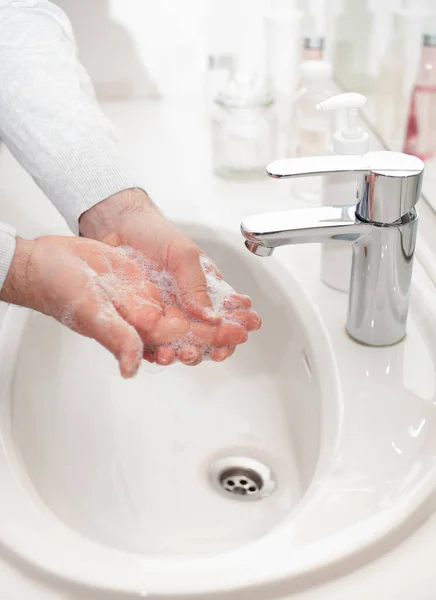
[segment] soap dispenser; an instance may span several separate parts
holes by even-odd
[[[317,105],[319,110],[346,110],[346,119],[342,127],[334,134],[332,144],[329,150],[331,155],[362,155],[369,151],[370,139],[368,133],[357,125],[358,111],[366,102],[365,96],[357,93],[345,93],[328,98]],[[321,279],[327,285],[337,290],[347,292],[349,288],[350,281],[352,254],[349,245],[324,244],[321,251]],[[326,206],[334,206],[347,205],[354,200],[356,192],[356,183],[357,175],[352,173],[334,173],[323,178],[322,204]]]

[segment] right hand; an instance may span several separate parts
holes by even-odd
[[[91,239],[57,236],[46,236],[33,241],[17,238],[17,245],[12,265],[0,294],[0,300],[28,307],[53,317],[76,332],[94,339],[110,351],[118,360],[123,377],[132,377],[137,371],[144,353],[144,345],[149,348],[176,342],[188,334],[201,345],[219,348],[234,343],[238,344],[247,341],[247,331],[239,325],[232,323],[210,325],[191,321],[176,306],[164,306],[158,289],[143,276],[137,263],[123,248],[114,248]],[[192,365],[192,349],[181,346],[177,355],[181,362]]]

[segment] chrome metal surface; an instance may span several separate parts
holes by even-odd
[[[274,491],[276,484],[275,478],[270,468],[260,461],[247,457],[234,456],[222,459],[213,464],[210,470],[209,476],[212,484],[216,490],[230,498],[238,500],[259,500],[270,495]]]
[[[261,245],[255,242],[252,242],[246,239],[245,244],[245,245],[250,251],[251,252],[257,256],[263,257],[267,257],[272,255],[274,251],[274,248]]]
[[[323,207],[266,213],[252,216],[244,220],[241,226],[243,235],[246,239],[246,246],[250,251],[259,256],[270,256],[268,252],[279,246],[302,243],[338,241],[355,241],[365,233],[369,233],[367,224],[356,220],[355,211],[355,206],[337,206],[335,207]]]
[[[277,246],[303,243],[347,241],[353,245],[353,259],[347,323],[347,332],[360,343],[377,346],[395,344],[405,336],[418,219],[415,207],[420,195],[424,165],[418,158],[394,152],[375,152],[360,156],[336,156],[316,157],[278,161],[268,166],[266,171],[273,177],[283,178],[351,171],[361,173],[356,194],[357,204],[341,207],[328,207],[271,213],[249,217],[242,222],[241,231],[249,250],[258,256],[269,256]]]
[[[424,163],[417,157],[396,152],[379,151],[360,155],[340,156],[342,155],[301,158],[275,161],[267,166],[267,173],[274,178],[291,178],[346,172],[355,172],[360,174],[356,196],[359,201],[356,213],[364,220],[387,224],[393,223],[398,220],[414,207],[420,196]]]
[[[220,478],[220,482],[224,490],[232,494],[240,496],[252,496],[259,493],[263,486],[263,481],[259,474],[250,469],[238,468],[232,468],[234,469],[229,469],[223,472]]]

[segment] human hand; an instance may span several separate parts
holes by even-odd
[[[229,323],[216,326],[192,322],[175,306],[164,306],[159,290],[148,278],[148,267],[138,255],[129,249],[111,247],[95,241],[71,237],[48,236],[32,241],[17,238],[17,246],[12,265],[0,294],[1,300],[28,307],[53,317],[76,332],[96,340],[114,354],[119,361],[121,373],[125,377],[134,376],[142,359],[144,346],[177,345],[181,339],[195,339],[200,346],[226,346],[237,337],[237,344],[246,340],[246,331],[241,335],[237,326]],[[180,350],[180,360],[189,364],[193,360],[188,347],[187,351]]]
[[[214,311],[208,289],[208,281],[222,279],[221,275],[213,263],[205,258],[199,247],[176,227],[165,219],[142,190],[127,190],[117,194],[98,204],[83,214],[80,220],[80,228],[82,235],[102,241],[112,246],[130,246],[157,265],[173,274],[176,280],[179,293],[178,302],[182,310],[192,319],[201,321],[206,324],[217,325],[222,322],[222,316]],[[257,329],[261,326],[260,318],[251,308],[251,300],[246,296],[237,294],[228,286],[228,296],[223,303],[226,320],[236,323],[247,332]],[[151,348],[147,349],[144,356],[148,360],[162,364],[170,364],[177,355],[172,348],[162,347],[155,350]],[[220,348],[210,356],[215,360],[223,360],[232,354],[241,332],[235,329],[236,338],[229,343],[227,348]],[[202,357],[201,348],[190,344],[190,353],[196,355],[191,364],[198,364]]]

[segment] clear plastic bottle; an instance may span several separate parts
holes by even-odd
[[[277,136],[276,117],[274,100],[270,89],[264,84],[257,84],[251,77],[237,76],[215,97],[214,108],[211,118],[212,122],[212,154],[213,170],[217,175],[231,179],[247,179],[261,176],[265,176],[265,168],[267,164],[276,158],[276,142]]]
[[[429,161],[436,156],[436,34],[431,35],[425,34],[423,40],[423,46],[418,76],[413,91],[410,105],[404,152],[410,154],[415,155],[425,161]]]
[[[374,92],[376,128],[391,150],[398,151],[403,150],[405,135],[405,124],[407,117],[408,103],[404,92],[405,84],[405,75],[404,62],[405,54],[404,17],[398,10],[393,17],[393,32],[384,57],[379,66],[379,72],[375,84],[375,94]]]
[[[303,61],[301,68],[302,78],[302,87],[297,91],[293,107],[293,115],[290,142],[290,151],[292,155],[299,157],[322,155],[326,153],[331,141],[332,133],[332,118],[330,114],[317,109],[317,105],[327,98],[333,95],[330,85],[332,69],[330,64],[321,60]],[[304,200],[313,201],[320,199],[322,178],[316,177],[296,179],[293,189],[294,195]]]
[[[337,32],[334,61],[335,67],[335,75],[342,84],[347,88],[363,94],[371,93],[373,82],[372,77],[368,70],[367,65],[369,53],[368,48],[371,41],[371,26],[373,17],[369,11],[366,1],[358,0],[347,0],[343,5],[343,10],[336,23],[336,32]]]

